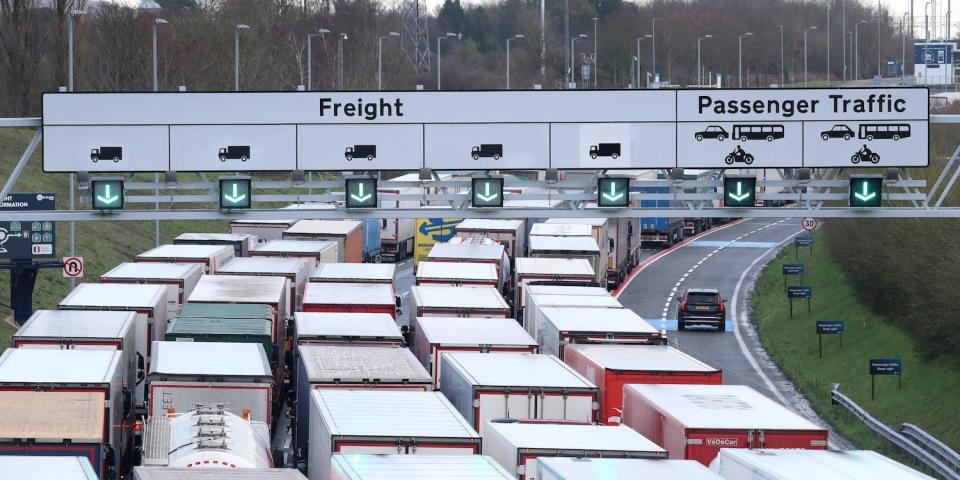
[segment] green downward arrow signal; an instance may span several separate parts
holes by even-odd
[[[226,201],[236,204],[246,199],[247,195],[238,192],[239,185],[236,183],[232,183],[232,195],[228,193],[223,196]]]
[[[609,192],[603,192],[602,195],[604,199],[611,202],[615,202],[623,198],[624,192],[617,193],[616,188],[617,181],[610,182],[610,187]]]
[[[477,193],[477,198],[485,202],[489,202],[497,198],[500,195],[496,192],[491,193],[490,189],[491,185],[491,182],[484,182],[484,193]]]
[[[870,192],[868,182],[862,182],[862,193],[858,192],[854,192],[854,197],[861,201],[865,202],[870,200],[876,197],[876,192]]]
[[[359,202],[364,202],[370,199],[372,194],[368,193],[364,194],[364,182],[358,182],[358,192],[350,195],[353,199]]]
[[[750,196],[750,191],[742,192],[742,182],[738,181],[736,183],[736,193],[730,192],[727,193],[730,198],[734,200],[739,202],[744,200]]]
[[[111,195],[111,187],[109,183],[104,186],[103,194],[96,197],[103,205],[110,205],[116,202],[121,197],[118,195]]]

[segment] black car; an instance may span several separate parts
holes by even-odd
[[[710,138],[722,141],[729,136],[728,132],[720,126],[716,125],[709,125],[705,130],[701,131],[695,133],[695,138],[697,141],[701,141],[705,138]]]
[[[724,302],[717,289],[697,288],[691,288],[686,290],[682,296],[676,298],[680,304],[677,312],[678,330],[684,331],[688,325],[705,325],[716,326],[720,331],[724,331],[726,314]]]
[[[849,140],[855,136],[855,132],[847,126],[842,124],[837,124],[832,126],[832,128],[821,132],[821,138],[825,141],[829,139],[840,139]]]

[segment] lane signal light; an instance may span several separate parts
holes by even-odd
[[[120,210],[124,208],[124,180],[120,178],[97,178],[90,180],[90,184],[92,193],[91,198],[93,209],[103,211],[116,210]]]
[[[724,194],[723,198],[725,207],[751,207],[755,206],[756,198],[756,176],[739,176],[731,175],[724,177],[723,183],[724,189]]]

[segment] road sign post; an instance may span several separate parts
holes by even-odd
[[[819,358],[822,358],[823,351],[822,342],[823,335],[835,335],[839,337],[840,341],[840,347],[842,350],[842,339],[845,332],[845,322],[842,320],[818,320],[816,324],[816,332],[818,336],[818,344]]]
[[[795,298],[800,299],[806,299],[808,307],[808,316],[812,310],[810,304],[812,296],[812,286],[787,286],[787,295],[790,306],[790,317],[793,318],[793,301]]]
[[[807,235],[805,236],[799,236],[795,238],[795,259],[799,259],[799,247],[809,247],[811,257],[813,254],[814,237]]]
[[[90,183],[91,193],[91,202],[93,209],[103,211],[122,210],[124,207],[124,179],[116,177],[103,177],[99,178],[91,179]]]
[[[503,194],[504,182],[503,177],[480,177],[472,179],[472,196],[471,205],[476,208],[502,207],[504,200]]]
[[[893,375],[897,376],[898,382],[898,390],[902,389],[902,359],[898,358],[889,358],[885,359],[869,359],[869,370],[871,377],[871,399],[875,401],[875,379],[877,375]]]
[[[359,209],[376,208],[378,204],[377,180],[375,177],[363,176],[349,177],[344,180],[345,192],[345,204],[347,209]]]
[[[83,257],[63,257],[63,278],[82,278],[84,273],[84,262]]]
[[[252,205],[252,198],[251,177],[219,177],[219,208],[222,210],[237,209],[249,209]]]
[[[723,199],[725,207],[751,207],[755,206],[756,198],[756,176],[749,176],[729,175],[724,177],[723,183],[724,187],[724,194]]]
[[[805,272],[805,266],[802,264],[783,264],[782,271],[784,279],[784,288],[786,292],[787,286],[787,276],[800,276],[800,285],[803,286],[803,279]]]
[[[849,206],[854,207],[873,208],[882,206],[882,197],[883,177],[878,175],[851,175],[849,183]]]
[[[617,208],[627,208],[630,204],[629,194],[630,184],[630,179],[626,177],[605,176],[598,179],[597,191],[598,197],[597,203],[598,207]]]

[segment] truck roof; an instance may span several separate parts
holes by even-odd
[[[236,319],[247,318],[272,320],[273,314],[273,308],[267,304],[259,304],[253,303],[249,304],[212,302],[210,303],[186,303],[182,306],[178,317],[222,318]]]
[[[363,382],[432,384],[432,378],[408,348],[396,346],[318,345],[302,345],[297,348],[308,382],[328,382],[359,383]]]
[[[466,219],[456,226],[457,231],[470,232],[512,232],[518,230],[523,224],[524,220],[514,219]]]
[[[337,477],[341,480],[442,480],[458,479],[479,480],[513,480],[515,477],[507,472],[489,456],[477,455],[386,455],[379,454],[351,455],[333,454],[332,461],[334,470],[345,477]]]
[[[268,274],[273,273],[286,276],[286,275],[295,274],[306,271],[309,262],[304,258],[292,257],[283,258],[269,257],[238,257],[231,260],[219,268],[217,274],[227,273],[232,274],[237,273]]]
[[[247,234],[217,233],[196,232],[194,233],[183,233],[177,236],[174,240],[189,241],[222,241],[233,242],[246,241],[255,235]]]
[[[308,480],[305,476],[296,469],[276,468],[212,468],[208,469],[196,468],[184,468],[149,466],[135,466],[133,470],[133,480],[183,480],[187,479],[194,480]]]
[[[591,237],[572,237],[550,236],[532,236],[529,240],[529,250],[532,254],[535,252],[575,252],[598,253],[600,251],[596,241]]]
[[[263,336],[270,337],[273,331],[272,321],[268,319],[244,318],[221,318],[199,317],[176,317],[169,323],[166,333],[175,335],[206,334],[233,335]]]
[[[376,283],[328,283],[308,282],[303,297],[303,304],[346,305],[370,304],[375,305],[395,305],[394,290],[392,284]]]
[[[0,357],[0,384],[99,384],[110,383],[116,370],[121,364],[124,353],[116,350],[79,349],[61,350],[57,349],[9,348]]]
[[[621,425],[612,426],[598,425],[529,423],[502,423],[490,422],[484,427],[488,431],[493,430],[509,441],[512,446],[521,449],[533,449],[595,451],[634,452],[655,453],[666,458],[666,451],[662,448],[628,427]]]
[[[534,294],[529,297],[540,307],[586,307],[609,308],[624,308],[617,298],[610,296],[588,295],[564,294],[560,295],[546,294]]]
[[[16,333],[13,337],[31,337],[64,339],[83,338],[97,338],[112,339],[124,337],[136,320],[137,313],[130,311],[57,310],[37,310]]]
[[[104,443],[104,431],[105,415],[104,402],[106,397],[104,392],[76,391],[0,391],[0,440],[24,439],[28,438],[38,443],[62,443],[65,439],[75,443]]]
[[[574,350],[603,367],[607,369],[621,371],[658,371],[681,372],[717,372],[718,370],[675,348],[665,345],[568,344],[565,348]]]
[[[31,456],[1,455],[0,460],[0,470],[10,479],[22,479],[31,478],[37,480],[99,480],[90,462],[86,457],[72,456]]]
[[[203,267],[195,263],[156,263],[150,262],[136,263],[124,262],[102,275],[101,278],[114,279],[145,279],[168,280],[178,280],[193,276],[203,274]]]
[[[595,385],[554,356],[521,352],[495,352],[491,353],[469,352],[443,352],[441,362],[460,371],[471,384],[478,386],[566,388],[575,389],[596,389]],[[443,366],[445,373],[447,367]]]
[[[380,313],[350,313],[328,312],[295,312],[295,326],[298,337],[345,337],[378,338],[401,340],[402,336],[399,327],[391,315]]]
[[[355,220],[301,220],[283,232],[284,235],[293,236],[347,236],[360,229],[363,223]]]
[[[592,227],[596,226],[597,227],[603,226],[609,222],[608,218],[596,217],[585,217],[583,218],[577,217],[571,218],[549,218],[544,222],[547,224],[575,224],[588,225]]]
[[[172,375],[226,377],[258,377],[264,380],[272,380],[272,375],[263,345],[256,343],[241,343],[153,341],[153,360],[150,367],[150,375]]]
[[[321,263],[310,276],[310,282],[343,282],[347,283],[360,282],[393,283],[395,281],[396,269],[395,264],[379,263]]]
[[[674,419],[686,428],[693,429],[718,429],[807,430],[820,431],[824,429],[751,388],[743,385],[659,385],[629,384],[624,388],[641,396],[666,416]]]
[[[499,345],[531,347],[539,345],[516,320],[509,318],[475,318],[453,317],[416,317],[416,328],[421,331],[429,343],[447,346]]]
[[[576,224],[572,223],[537,223],[532,226],[530,232],[530,236],[573,236],[592,237],[592,226],[585,224]]]
[[[457,280],[488,281],[498,281],[499,277],[496,266],[489,263],[451,262],[422,261],[417,265],[416,279]]]
[[[657,329],[652,326],[631,310],[626,308],[565,307],[545,307],[540,310],[548,321],[556,327],[560,332],[601,332],[610,334],[615,333],[626,333],[647,334],[658,333]]]
[[[232,256],[234,250],[230,246],[224,245],[182,244],[169,244],[162,245],[142,253],[136,256],[137,259],[177,259],[181,258],[186,259],[206,259],[228,253]]]
[[[439,391],[387,390],[320,390],[311,390],[311,402],[318,407],[322,418],[310,421],[325,421],[332,435],[347,436],[376,437],[451,438],[479,440],[480,436]]]
[[[698,462],[693,460],[680,460],[605,458],[586,458],[554,457],[542,456],[537,459],[539,471],[551,474],[550,478],[570,480],[582,479],[627,480],[636,478],[638,472],[642,472],[646,478],[657,478],[663,480],[723,480],[723,478]]]
[[[751,472],[751,478],[762,480],[840,480],[878,478],[886,480],[933,480],[933,478],[873,451],[860,450],[838,451],[790,449],[721,449],[717,458],[710,467],[721,474],[743,470]]]
[[[331,248],[337,248],[337,242],[330,240],[298,240],[282,239],[280,240],[272,240],[259,246],[252,253],[261,255],[273,253],[281,254],[284,253],[310,255],[317,255]]]
[[[599,296],[611,296],[609,291],[603,287],[589,286],[561,285],[539,284],[524,286],[526,294],[531,295],[558,295]]]
[[[453,260],[475,260],[500,261],[505,253],[504,246],[497,244],[486,245],[469,243],[437,243],[431,249],[427,257],[428,260],[448,259]]]
[[[217,302],[267,304],[276,304],[286,298],[287,279],[281,277],[265,276],[217,275],[203,275],[189,297],[187,302]]]
[[[239,219],[235,220],[231,220],[229,225],[239,225],[250,226],[261,225],[281,227],[285,225],[288,228],[298,222],[300,220],[290,219]]]
[[[593,267],[587,259],[579,258],[573,259],[545,257],[519,257],[515,259],[515,269],[518,275],[580,275],[586,277],[594,277],[595,273]]]
[[[436,285],[420,285],[410,287],[410,294],[415,300],[418,307],[446,308],[507,309],[509,306],[494,286],[458,286]]]
[[[73,307],[116,307],[134,309],[152,309],[161,304],[166,304],[167,286],[150,284],[115,284],[83,283],[78,285],[59,303],[59,308],[66,309]]]

